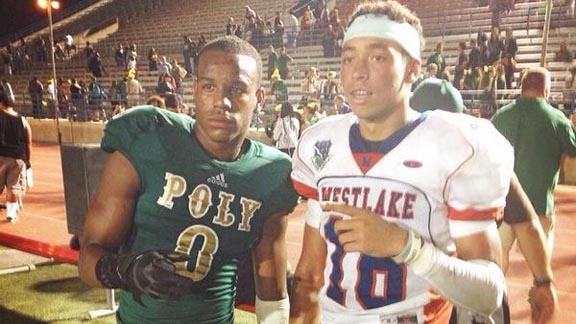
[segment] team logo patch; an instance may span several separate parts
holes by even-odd
[[[312,159],[312,162],[317,171],[321,170],[331,158],[330,151],[332,144],[330,140],[324,141],[319,141],[315,143],[314,148],[314,155]]]
[[[224,174],[223,172],[221,173],[216,175],[210,176],[207,180],[208,183],[210,183],[226,188],[228,187],[228,185],[225,180]]]

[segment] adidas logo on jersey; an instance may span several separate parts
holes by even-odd
[[[226,188],[228,187],[228,185],[225,180],[224,173],[219,173],[221,174],[210,176],[207,180],[208,183],[210,183]]]

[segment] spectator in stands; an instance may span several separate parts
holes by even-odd
[[[186,36],[184,36],[183,52],[184,62],[185,69],[188,71],[189,75],[193,76],[194,74],[194,69],[197,52],[196,44],[193,41],[190,37]]]
[[[86,107],[84,101],[83,89],[78,82],[77,78],[72,78],[70,85],[70,91],[71,106],[70,111],[69,118],[74,119],[80,121],[86,121],[87,119]]]
[[[482,115],[484,117],[490,117],[497,108],[496,101],[496,71],[494,66],[490,65],[484,67],[485,70],[481,77],[479,81],[479,89],[477,89],[482,91],[481,95]]]
[[[285,29],[284,23],[281,16],[281,12],[280,11],[276,11],[276,15],[274,19],[274,38],[272,43],[277,47],[279,47],[283,45],[283,40]]]
[[[436,45],[436,48],[435,52],[430,55],[427,60],[426,64],[427,66],[431,63],[435,63],[438,68],[436,75],[437,78],[442,78],[442,76],[445,70],[446,66],[446,62],[444,57],[442,53],[443,53],[443,43],[439,41]]]
[[[546,101],[550,92],[551,80],[549,71],[544,68],[530,68],[523,79],[521,96],[513,102],[498,110],[492,119],[493,124],[510,142],[514,148],[515,160],[520,163],[515,163],[514,171],[537,213],[547,238],[547,248],[551,255],[553,250],[555,217],[553,193],[558,180],[561,159],[563,154],[576,156],[576,130],[573,124],[563,113],[552,106]],[[508,231],[509,239],[502,239],[503,243],[508,243],[504,250],[507,254],[514,242],[514,235],[512,231]],[[536,287],[550,285],[552,278],[548,278],[541,282],[534,281]],[[537,289],[533,288],[530,294],[538,294]]]
[[[568,48],[567,40],[563,40],[558,50],[555,55],[555,59],[558,63],[559,62],[571,63],[574,57],[573,53]]]
[[[207,40],[206,40],[204,35],[202,34],[200,34],[197,44],[197,50],[200,51],[201,51],[203,47],[207,44]]]
[[[350,106],[346,101],[344,95],[340,94],[337,94],[334,100],[335,104],[335,107],[337,114],[345,114],[351,112],[351,110]]]
[[[26,190],[26,170],[31,170],[31,155],[32,133],[31,128],[26,119],[18,114],[13,108],[14,103],[9,94],[8,90],[3,83],[0,83],[0,138],[3,138],[0,142],[0,194],[6,187],[6,217],[9,222],[14,222],[18,220],[18,213],[21,207],[22,197]]]
[[[502,64],[504,68],[506,87],[506,89],[513,89],[513,86],[514,74],[516,70],[516,62],[514,58],[509,54],[506,54],[504,58],[502,60]]]
[[[325,29],[322,40],[323,52],[324,57],[327,58],[335,57],[336,55],[336,51],[338,39],[338,35],[337,34],[333,28],[332,25],[329,24]]]
[[[282,45],[282,38],[276,38],[274,29],[269,21],[264,21],[260,15],[257,15],[254,21],[253,27],[251,31],[250,42],[258,51],[267,44],[272,44],[278,47]]]
[[[66,54],[63,47],[59,42],[55,41],[54,42],[54,54],[55,60],[56,60],[60,61],[65,59],[66,55]]]
[[[490,38],[488,42],[488,49],[489,55],[487,65],[490,65],[495,63],[501,59],[504,48],[504,42],[500,36],[500,32],[498,27],[493,27],[492,32]]]
[[[305,103],[304,102],[304,107],[302,115],[303,124],[302,125],[302,130],[306,129],[308,127],[313,125],[319,121],[321,119],[325,117],[326,116],[322,114],[318,111],[319,107],[318,102],[315,100],[311,100]]]
[[[288,101],[289,97],[288,96],[288,89],[287,85],[284,80],[282,80],[278,71],[279,70],[275,70],[275,71],[272,75],[271,80],[272,80],[270,92],[273,98],[274,105]]]
[[[118,114],[124,110],[121,104],[120,103],[120,97],[119,93],[118,84],[116,80],[113,80],[110,87],[108,91],[108,96],[110,100],[110,103],[112,107],[112,116],[114,116]]]
[[[142,87],[140,82],[136,79],[135,75],[129,75],[128,77],[127,84],[127,88],[129,103],[130,104],[126,106],[132,106],[139,105],[141,101],[141,97],[144,95],[144,91]]]
[[[273,45],[269,45],[268,48],[268,53],[267,74],[267,79],[270,80],[274,71],[278,69],[277,63],[278,61],[279,55],[275,50]]]
[[[151,95],[146,101],[146,105],[151,105],[160,108],[166,108],[165,103],[163,98],[157,95]]]
[[[171,63],[168,60],[166,56],[162,55],[163,56],[160,56],[158,61],[157,68],[159,78],[157,79],[160,81],[162,80],[165,74],[172,74],[173,67]]]
[[[306,101],[310,99],[318,99],[320,95],[321,89],[321,81],[318,72],[317,68],[311,67],[305,71],[305,76],[301,84],[302,101]]]
[[[462,83],[464,78],[464,72],[468,64],[468,57],[465,52],[466,48],[466,42],[459,42],[458,47],[458,56],[454,74],[453,84],[456,89],[462,89],[463,87]]]
[[[309,5],[308,5],[304,11],[300,19],[300,23],[301,29],[299,36],[299,38],[301,42],[308,37],[308,38],[312,39],[312,30],[315,22],[314,18],[313,13]]]
[[[300,133],[300,121],[296,116],[292,104],[286,101],[282,103],[281,110],[273,131],[273,138],[276,143],[275,147],[290,156],[294,153]]]
[[[488,47],[488,38],[486,34],[480,31],[479,30],[477,39],[478,43],[479,51],[480,55],[479,56],[479,67],[483,67],[490,64],[489,59],[490,53]]]
[[[121,106],[124,110],[128,105],[128,86],[127,81],[128,83],[128,77],[126,76],[121,78],[117,81],[117,83],[118,99]]]
[[[326,79],[321,82],[320,87],[320,95],[323,104],[326,103],[332,104],[332,103],[335,98],[341,91],[340,86],[336,79],[336,72],[332,71],[328,71],[326,75]]]
[[[67,56],[70,57],[71,55],[71,51],[77,52],[77,48],[75,44],[74,43],[73,37],[69,34],[67,34],[64,39],[65,46],[64,48]]]
[[[182,113],[182,108],[180,96],[176,94],[172,93],[167,93],[164,97],[164,101],[165,107],[166,109],[175,113]]]
[[[58,90],[56,94],[58,101],[58,109],[60,113],[60,117],[64,118],[68,118],[70,110],[70,80],[65,80],[61,77],[59,77],[57,82]]]
[[[91,81],[88,85],[88,103],[90,111],[91,119],[93,121],[106,121],[107,119],[106,113],[104,108],[105,100],[108,99],[103,87],[99,83],[95,77],[91,77]]]
[[[256,16],[256,12],[249,6],[247,4],[244,8],[245,10],[243,28],[245,30],[247,30],[247,26],[251,23],[251,19],[254,20],[255,20]]]
[[[149,72],[153,72],[158,71],[158,62],[159,58],[155,48],[154,47],[150,47],[147,54],[148,64],[149,68]]]
[[[322,11],[319,18],[316,19],[315,27],[320,29],[325,28],[330,24],[330,11],[326,6]]]
[[[124,67],[125,63],[125,56],[123,44],[120,42],[119,41],[116,45],[116,47],[114,53],[114,58],[115,62],[118,67]]]
[[[339,10],[335,7],[331,12],[330,10],[329,19],[329,23],[333,28],[337,35],[339,39],[343,38],[344,30],[344,24],[341,19],[339,15]]]
[[[289,75],[290,73],[289,64],[293,62],[293,58],[289,55],[287,54],[287,50],[283,45],[280,49],[280,54],[277,61],[277,67],[281,77],[284,80],[288,80]]]
[[[504,97],[504,95],[500,94],[499,95],[499,90],[504,90],[508,89],[506,85],[506,81],[505,68],[503,64],[499,63],[494,66],[494,68],[495,72],[493,85],[496,89],[495,88],[496,94],[496,98],[501,101]]]
[[[518,51],[518,47],[516,38],[513,35],[513,30],[511,27],[507,27],[509,28],[506,28],[506,33],[504,43],[504,55],[510,55],[512,59],[516,60],[516,55]]]
[[[99,52],[96,51],[89,60],[88,67],[88,69],[94,77],[98,78],[103,76],[106,72],[104,65]]]
[[[125,55],[126,55],[125,65],[126,71],[132,70],[137,71],[137,59],[138,57],[136,43],[135,45],[134,43],[130,45],[128,50]]]
[[[35,46],[36,52],[36,60],[40,62],[47,62],[48,60],[48,55],[49,51],[47,46],[46,41],[41,35],[37,39]]]
[[[10,59],[9,63],[11,70],[12,75],[14,75],[21,74],[24,66],[24,57],[22,53],[22,50],[18,47],[15,48],[11,47],[9,48],[12,48],[10,52]],[[0,72],[2,68],[0,65]],[[1,59],[0,59],[1,62],[3,60]]]
[[[297,39],[300,29],[299,21],[294,15],[290,13],[286,13],[283,19],[285,27],[286,43],[286,47],[291,48],[295,48],[297,44]]]
[[[502,14],[507,14],[514,9],[514,0],[490,0],[489,9],[492,13],[491,26],[493,28],[495,27],[500,28]]]
[[[42,118],[43,93],[44,87],[35,75],[29,82],[28,87],[28,91],[31,99],[32,107],[32,113],[34,118]]]
[[[87,40],[85,46],[84,50],[85,56],[87,60],[88,61],[89,61],[95,52],[94,48],[90,42],[88,41]]]
[[[47,86],[48,100],[46,104],[46,112],[43,116],[50,118],[58,118],[57,105],[57,91],[55,83],[53,79],[49,79],[47,82]]]
[[[426,67],[426,72],[424,78],[424,79],[433,78],[437,78],[438,72],[438,65],[435,63],[428,63]]]
[[[228,22],[226,26],[226,35],[235,35],[236,30],[238,27],[236,23],[235,24],[234,19],[233,17],[229,17]]]
[[[187,72],[183,67],[179,65],[178,61],[174,58],[172,61],[172,71],[171,75],[173,76],[176,89],[177,93],[182,94],[183,94],[183,90],[182,83],[187,74]]]
[[[161,95],[162,96],[166,94],[167,93],[175,93],[176,91],[176,86],[173,79],[172,75],[168,73],[164,73],[161,77],[161,79],[158,84],[157,89],[157,94]]]
[[[576,108],[576,66],[571,67],[567,76],[566,76],[563,90],[563,94],[564,110],[569,111],[573,113]]]

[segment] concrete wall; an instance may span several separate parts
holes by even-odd
[[[103,135],[104,124],[100,122],[71,122],[65,119],[59,119],[60,132],[62,137],[62,143],[75,143],[82,144],[99,143]],[[58,142],[56,121],[48,119],[28,119],[33,131],[33,141],[56,143]],[[576,158],[566,157],[563,162],[562,169],[562,175],[560,182],[566,184],[576,185]],[[271,140],[266,135],[262,129],[250,129],[248,135],[249,138],[271,145]]]
[[[104,124],[101,122],[72,122],[66,119],[59,119],[59,126],[62,143],[73,143],[82,144],[99,143],[103,135]],[[28,119],[28,120],[32,128],[33,136],[33,141],[52,143],[58,143],[56,119]],[[260,141],[271,146],[271,140],[265,134],[263,129],[250,129],[248,133],[249,138]]]

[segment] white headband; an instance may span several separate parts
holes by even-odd
[[[359,37],[375,37],[396,42],[414,59],[421,60],[420,53],[421,40],[419,34],[414,27],[407,23],[400,23],[390,19],[387,15],[366,14],[361,16],[356,17],[346,32],[344,37],[343,44],[351,39]]]

